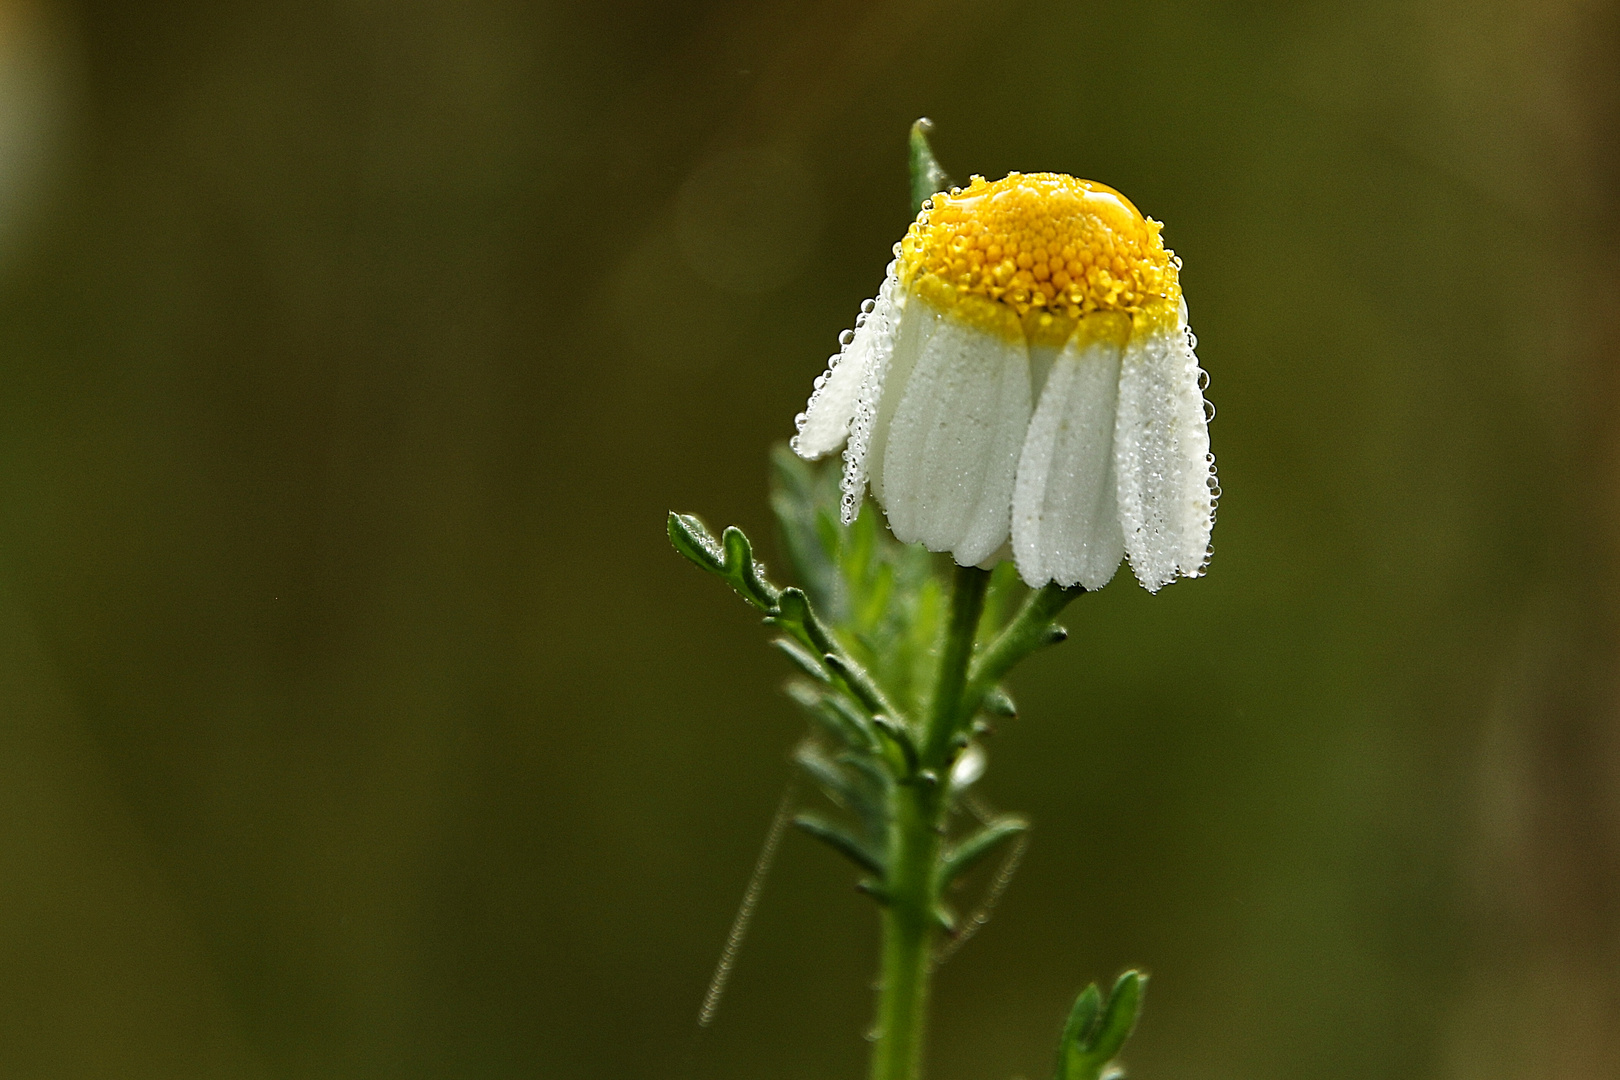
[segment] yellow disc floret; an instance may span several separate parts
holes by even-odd
[[[1140,314],[1157,319],[1179,307],[1178,260],[1162,245],[1160,223],[1142,216],[1125,197],[1104,185],[1052,173],[1012,174],[994,183],[975,176],[968,187],[936,195],[911,225],[899,251],[900,284],[944,311],[1000,333],[1061,342],[1080,320],[1093,313],[1119,313],[1136,322]],[[1085,320],[1119,327],[1123,319]]]

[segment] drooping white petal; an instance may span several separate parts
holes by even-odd
[[[1179,576],[1199,576],[1207,563],[1217,490],[1199,369],[1182,308],[1181,317],[1156,330],[1135,333],[1125,351],[1120,378],[1115,450],[1119,506],[1127,553],[1140,583],[1152,592]]]
[[[899,394],[882,449],[880,494],[893,534],[903,542],[920,542],[933,551],[949,551],[960,565],[976,565],[990,556],[1007,539],[1016,467],[1031,413],[1027,346],[952,317],[932,315],[932,332],[921,341],[913,366],[903,383],[892,380],[884,397]],[[900,352],[909,352],[908,327],[902,329]],[[927,303],[915,301],[909,307],[925,309]]]
[[[893,290],[894,271],[892,266],[876,298],[865,303],[852,331],[845,331],[840,352],[831,358],[826,372],[817,379],[805,411],[796,420],[797,433],[790,442],[791,449],[802,457],[812,460],[826,455],[845,443],[856,415],[861,390],[875,359],[892,351],[893,328],[890,296]]]
[[[1022,449],[1012,504],[1012,545],[1020,576],[1033,588],[1053,581],[1065,586],[1077,584],[1094,591],[1113,577],[1125,550],[1117,506],[1113,446],[1122,347],[1111,341],[1094,341],[1079,347],[1072,338],[1053,362]]]
[[[923,301],[904,304],[899,313],[894,348],[881,386],[874,381],[871,418],[865,432],[866,440],[863,444],[865,477],[869,479],[873,496],[881,504],[884,499],[884,463],[889,431],[918,358],[944,319],[938,309]],[[846,464],[844,483],[846,500],[850,494],[851,470]],[[851,455],[846,453],[847,464]]]
[[[851,524],[858,514],[866,485],[868,451],[882,398],[896,351],[906,305],[897,284],[898,262],[891,262],[873,307],[858,332],[868,332],[862,361],[863,373],[855,396],[852,414],[848,420],[848,442],[844,454],[841,517],[844,524]]]

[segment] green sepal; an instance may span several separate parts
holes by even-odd
[[[886,879],[886,869],[883,859],[866,845],[839,826],[816,814],[807,812],[796,815],[792,823],[802,831],[828,845],[864,870],[876,875],[881,879]]]
[[[939,877],[941,889],[947,888],[959,877],[1007,841],[1027,831],[1030,825],[1022,818],[1007,816],[990,823],[955,846],[943,857]]]
[[[1119,976],[1105,1001],[1094,983],[1078,996],[1065,1027],[1060,1048],[1056,1080],[1100,1080],[1135,1028],[1140,1016],[1147,977],[1134,970],[1128,970]]]
[[[778,604],[778,590],[764,578],[762,566],[755,562],[750,541],[742,531],[734,526],[725,529],[718,543],[699,517],[669,512],[666,530],[675,549],[699,567],[723,578],[746,600],[761,610],[772,613]]]
[[[959,921],[955,913],[942,901],[933,906],[931,914],[936,925],[946,934],[952,937],[956,936],[959,928]]]
[[[920,212],[924,202],[949,186],[949,179],[933,154],[927,135],[933,128],[933,122],[924,116],[911,124],[909,140],[909,153],[912,205],[913,212]]]

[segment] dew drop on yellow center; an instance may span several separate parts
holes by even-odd
[[[1107,186],[1059,174],[1013,174],[992,183],[975,176],[968,187],[936,195],[912,225],[900,246],[900,284],[945,312],[986,329],[1038,343],[1061,344],[1080,322],[1112,336],[1132,323],[1169,317],[1179,307],[1178,260],[1161,243],[1161,223],[1143,217],[1126,198]],[[1118,313],[1127,317],[1087,318],[1093,314]]]

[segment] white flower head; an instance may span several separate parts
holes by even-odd
[[[1178,280],[1179,260],[1162,245],[1160,223],[1143,217],[1126,198],[1106,186],[1058,174],[1016,174],[934,196],[906,233],[876,298],[868,302],[798,420],[793,450],[812,460],[844,446],[844,518],[852,521],[867,486],[883,507],[896,538],[950,554],[962,565],[988,564],[1011,553],[1026,584],[1102,587],[1127,555],[1138,580],[1152,592],[1179,576],[1199,576],[1208,562],[1217,488],[1208,437],[1208,409]]]

